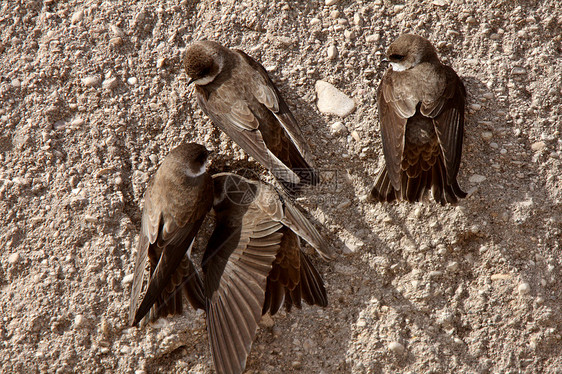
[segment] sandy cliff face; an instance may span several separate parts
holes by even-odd
[[[191,311],[140,330],[125,326],[142,197],[146,183],[168,151],[183,140],[200,142],[215,151],[214,171],[248,168],[267,179],[268,174],[212,125],[198,108],[181,66],[182,49],[193,40],[207,38],[246,51],[265,66],[301,123],[315,162],[326,178],[323,186],[305,193],[300,201],[343,255],[329,264],[312,257],[326,281],[330,305],[325,309],[307,307],[264,319],[247,364],[250,373],[503,372],[556,372],[562,369],[561,185],[562,7],[557,1],[524,2],[435,0],[398,3],[383,1],[185,1],[177,2],[107,2],[6,1],[0,7],[0,369],[7,372],[134,372],[213,372],[203,315]],[[433,41],[442,60],[456,69],[468,92],[464,147],[458,183],[471,194],[456,206],[442,207],[430,200],[417,204],[374,205],[364,201],[383,159],[374,91],[382,76],[381,53],[400,34],[409,30]],[[330,83],[355,101],[356,110],[343,118],[318,112],[314,86],[319,79]]]

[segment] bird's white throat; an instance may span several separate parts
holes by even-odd
[[[394,62],[390,62],[391,68],[392,66],[393,71],[397,71],[398,72],[406,70],[406,68],[403,64]]]
[[[202,86],[206,85],[210,83],[215,79],[216,75],[212,75],[214,76],[206,76],[197,80],[193,81],[194,84]]]
[[[206,171],[206,164],[205,164],[201,166],[201,167],[197,172],[193,172],[188,166],[185,171],[186,175],[193,178],[197,177],[205,173]]]

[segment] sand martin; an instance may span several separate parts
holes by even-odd
[[[394,41],[387,50],[386,57],[391,66],[384,75],[377,93],[378,104],[383,150],[386,165],[379,173],[371,194],[374,199],[380,201],[392,201],[398,198],[412,202],[419,201],[426,191],[430,189],[435,200],[443,205],[447,203],[455,203],[466,195],[459,186],[456,179],[461,159],[466,93],[463,83],[452,68],[444,65],[440,62],[435,49],[427,39],[411,34],[404,34]]]
[[[301,298],[311,305],[327,306],[327,298],[322,279],[310,261],[300,249],[300,238],[305,239],[325,259],[332,258],[332,251],[321,235],[299,210],[271,185],[262,182],[252,181],[232,173],[221,173],[213,176],[214,194],[213,210],[216,218],[216,226],[210,238],[203,259],[204,287],[206,300],[207,326],[215,370],[219,373],[241,373],[245,367],[247,357],[256,334],[257,325],[262,315],[268,311],[273,315],[284,302],[288,310],[292,305],[300,307]]]
[[[211,210],[213,199],[213,178],[206,172],[206,165],[209,153],[204,146],[193,143],[179,145],[171,151],[157,171],[145,193],[141,230],[137,249],[129,313],[131,325],[137,325],[150,310],[150,320],[170,314],[182,314],[182,288],[193,307],[204,309],[205,303],[202,282],[190,258],[191,248],[195,237],[206,215]],[[150,264],[150,277],[145,295],[139,307],[139,298],[143,283],[147,256]]]
[[[265,70],[261,65],[241,50],[232,50],[211,41],[198,41],[188,47],[185,54],[185,69],[191,83],[195,83],[197,100],[203,111],[209,116],[213,123],[228,135],[252,157],[272,172],[278,181],[291,193],[297,192],[305,185],[315,185],[318,181],[318,176],[308,157],[309,151],[298,123]]]

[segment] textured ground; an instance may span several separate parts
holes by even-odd
[[[3,1],[0,5],[0,366],[1,372],[213,372],[202,314],[192,312],[139,330],[125,326],[130,284],[122,281],[132,271],[142,196],[147,181],[168,151],[183,140],[201,142],[218,153],[214,169],[259,168],[213,126],[198,108],[180,65],[182,49],[194,39],[209,38],[246,51],[266,66],[300,121],[312,147],[316,162],[332,179],[299,200],[343,254],[330,264],[314,259],[326,282],[331,305],[324,310],[309,307],[264,320],[248,362],[249,373],[321,373],[468,372],[473,373],[562,372],[562,279],[561,232],[562,6],[559,1],[443,0],[406,2],[341,0],[330,6],[318,1],[145,1],[18,1]],[[443,60],[454,67],[467,86],[469,100],[464,151],[459,182],[471,195],[456,206],[441,207],[430,201],[418,204],[371,205],[363,200],[383,159],[374,93],[383,71],[379,66],[381,52],[400,34],[409,30],[433,40]],[[357,110],[343,119],[318,113],[313,85],[319,79],[330,82],[356,101]],[[333,134],[331,125],[339,120],[345,128]]]

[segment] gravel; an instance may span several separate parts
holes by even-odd
[[[264,64],[300,123],[325,182],[298,200],[343,255],[329,264],[311,256],[326,283],[330,305],[325,309],[308,307],[280,313],[261,324],[246,367],[250,373],[337,373],[560,372],[562,365],[561,151],[562,95],[562,5],[555,0],[535,2],[464,2],[444,0],[404,2],[335,0],[218,2],[214,1],[14,1],[4,1],[0,7],[0,248],[0,312],[0,371],[14,373],[43,372],[113,372],[118,373],[213,372],[203,314],[187,308],[182,316],[162,320],[142,328],[130,328],[126,325],[130,287],[143,193],[160,160],[181,141],[196,141],[213,150],[213,171],[231,171],[245,166],[267,180],[268,174],[216,129],[197,106],[181,65],[183,49],[194,40],[208,38],[245,51]],[[432,40],[442,60],[454,68],[467,86],[468,102],[459,185],[471,194],[456,206],[441,207],[430,200],[417,204],[372,204],[364,200],[383,161],[375,92],[386,66],[381,61],[383,52],[398,35],[409,30]],[[317,110],[315,82],[329,82],[354,103],[355,108],[343,118]],[[201,237],[193,251],[199,254],[206,241]],[[331,60],[327,54],[331,45],[338,49]]]

